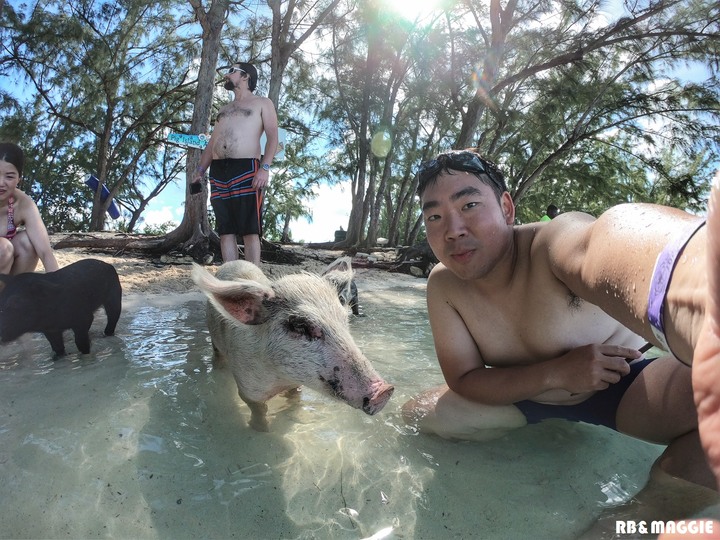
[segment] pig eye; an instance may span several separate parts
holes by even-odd
[[[320,328],[309,321],[300,317],[291,316],[287,321],[286,326],[288,332],[295,335],[295,337],[302,337],[310,341],[322,339],[323,335],[322,331]]]

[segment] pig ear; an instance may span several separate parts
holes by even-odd
[[[352,273],[351,262],[351,258],[347,256],[337,259],[328,265],[323,272],[321,276],[325,276],[333,272],[348,272]]]
[[[343,298],[348,299],[352,296],[351,291],[351,285],[354,273],[351,266],[351,257],[342,257],[337,259],[328,266],[321,276],[334,287]]]
[[[275,294],[272,288],[252,280],[240,279],[229,281],[219,280],[198,265],[193,264],[192,279],[208,297],[216,308],[230,318],[245,324],[253,325],[260,324],[266,321],[268,317],[268,311],[263,301],[274,298]]]
[[[329,265],[322,273],[322,277],[329,281],[338,288],[338,290],[345,286],[349,286],[349,283],[352,281],[354,273],[351,266],[351,258],[346,256],[337,259]]]

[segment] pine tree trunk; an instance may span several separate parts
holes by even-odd
[[[213,0],[208,11],[204,10],[199,0],[189,0],[203,29],[203,42],[200,65],[198,73],[198,84],[191,126],[191,134],[207,133],[209,129],[215,83],[215,71],[217,64],[222,31],[228,11],[229,0]],[[190,149],[187,156],[185,200],[185,210],[182,221],[177,228],[166,235],[163,247],[167,249],[181,244],[185,247],[191,246],[201,241],[205,241],[212,234],[208,219],[207,196],[207,185],[203,184],[202,194],[191,195],[189,191],[189,185],[195,175],[202,151],[195,149]]]

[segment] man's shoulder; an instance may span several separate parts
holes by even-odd
[[[270,98],[262,96],[255,96],[257,97],[259,101],[258,102],[262,108],[266,109],[271,107],[274,111],[275,106],[273,102]]]
[[[269,102],[272,103],[270,98],[261,95],[250,93],[244,96],[240,101],[245,103],[260,104],[264,104]]]
[[[453,291],[462,290],[466,290],[468,286],[468,282],[463,280],[442,264],[442,263],[438,263],[432,270],[428,276],[427,287],[428,291],[441,292],[441,291],[445,294],[452,295]]]
[[[446,279],[448,275],[453,276],[452,272],[442,263],[437,263],[433,268],[430,273],[428,277],[428,284],[441,280]]]

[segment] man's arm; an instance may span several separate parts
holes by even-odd
[[[269,98],[263,104],[262,111],[263,127],[266,137],[265,151],[263,155],[263,164],[271,165],[274,157],[277,152],[279,139],[278,132],[278,123],[277,114],[273,103]]]
[[[217,129],[217,123],[216,126],[216,130],[214,130],[206,147],[203,149],[195,176],[192,182],[195,183],[201,182],[212,162],[213,156],[213,148],[215,133]]]
[[[655,337],[648,321],[648,301],[653,272],[658,255],[672,239],[690,225],[697,223],[698,218],[676,209],[649,204],[622,204],[609,209],[596,219],[588,215],[577,212],[562,214],[546,225],[537,238],[546,246],[551,272],[579,297],[598,306],[629,329],[658,346],[663,346]],[[674,315],[666,323],[666,333],[679,332],[686,343],[670,344],[677,357],[689,364],[692,357],[692,348],[687,345],[695,335],[691,326],[682,324],[693,320],[697,313],[702,313],[705,299],[703,294],[681,296],[682,300],[670,308]],[[672,275],[678,290],[702,290],[703,272],[697,272],[695,261],[703,260],[696,243],[692,246],[687,245]],[[704,232],[702,228],[693,238],[702,241]],[[666,302],[671,302],[677,296],[670,290]],[[688,268],[683,268],[684,259]]]
[[[428,282],[428,311],[438,359],[447,384],[455,392],[469,400],[491,405],[507,405],[526,399],[532,399],[550,390],[561,389],[571,393],[578,394],[604,389],[616,382],[629,371],[626,358],[637,358],[641,355],[637,350],[613,345],[589,345],[573,349],[559,357],[531,364],[506,367],[487,368],[476,343],[460,315],[449,302],[443,291],[442,279],[434,272]]]
[[[269,171],[263,169],[262,166],[267,165],[268,167],[271,165],[278,146],[278,124],[276,112],[273,104],[271,100],[267,98],[263,98],[261,109],[261,113],[263,124],[263,130],[266,136],[266,144],[262,159],[261,168],[257,172],[253,180],[253,189],[263,189],[267,186],[269,179]]]

